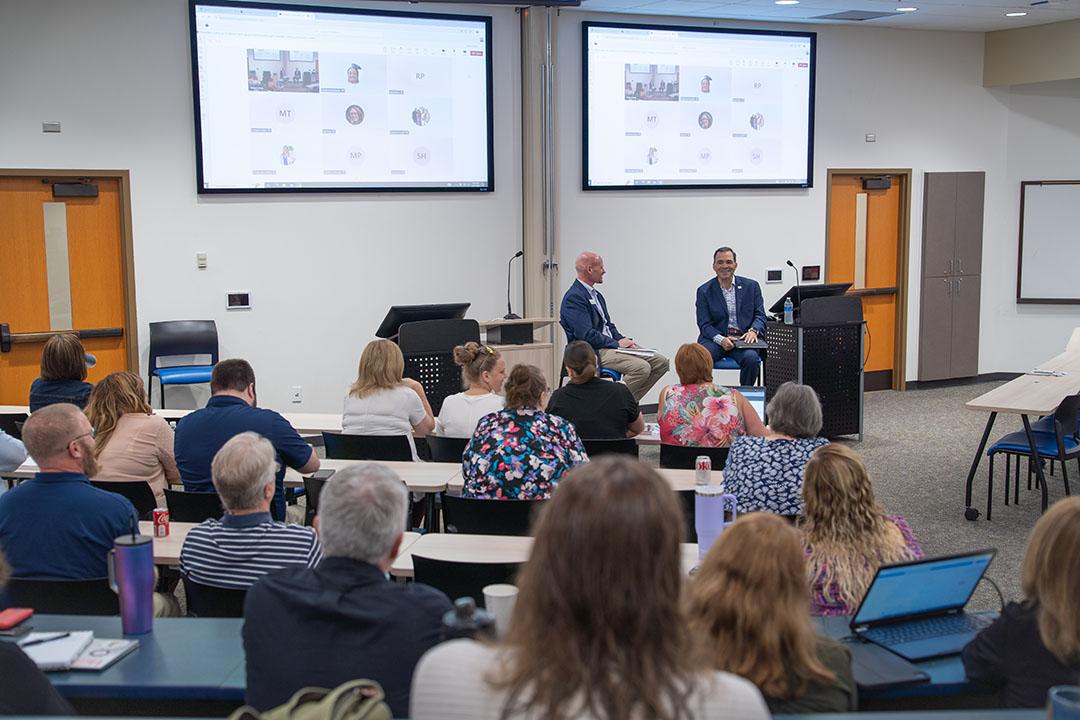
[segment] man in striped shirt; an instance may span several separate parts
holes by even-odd
[[[254,432],[245,432],[232,437],[214,456],[211,469],[213,483],[227,512],[220,520],[210,519],[191,529],[181,550],[180,567],[184,576],[198,583],[222,588],[247,589],[265,574],[293,565],[315,566],[321,558],[321,548],[314,529],[298,525],[287,525],[272,519],[270,509],[275,490],[276,460],[271,442]]]

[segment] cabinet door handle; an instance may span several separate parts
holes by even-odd
[[[956,293],[958,297],[960,293],[960,287],[962,282],[962,278],[958,278],[956,282],[957,283],[956,288]]]
[[[959,274],[963,274],[962,262],[962,258],[958,258],[957,260],[958,272]]]
[[[944,274],[947,275],[951,274],[952,270],[953,260],[949,259],[946,264],[946,268]]]
[[[947,296],[952,295],[952,284],[951,280],[947,279],[942,279],[946,286],[946,292]]]

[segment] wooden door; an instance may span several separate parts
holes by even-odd
[[[830,172],[826,264],[826,283],[847,282],[853,285],[848,294],[860,295],[869,338],[865,382],[866,390],[903,386],[902,360],[899,356],[903,326],[902,302],[905,268],[902,247],[906,247],[906,176],[893,174],[889,189],[863,189],[863,173]]]
[[[73,330],[85,333],[82,344],[99,362],[88,372],[91,383],[111,372],[128,369],[137,357],[137,345],[134,333],[134,311],[126,178],[126,173],[90,179],[99,188],[97,197],[56,198],[53,192],[53,182],[74,182],[73,173],[9,176],[0,171],[0,237],[3,259],[0,263],[0,322],[8,325],[14,341],[7,352],[0,352],[0,405],[27,405],[29,386],[39,374],[41,348],[51,332]]]
[[[924,205],[922,273],[924,277],[945,277],[955,274],[956,255],[955,250],[957,196],[956,173],[926,173],[924,183]]]
[[[951,377],[951,359],[953,343],[953,309],[952,305],[954,280],[949,277],[927,277],[922,279],[920,321],[920,334],[921,338],[918,375],[920,381],[928,381],[945,379]]]
[[[955,275],[981,275],[981,266],[983,231],[984,195],[985,172],[959,172],[954,174],[956,178],[955,243]]]
[[[979,327],[981,292],[980,275],[963,275],[952,279],[953,286],[952,309],[950,367],[950,377],[972,377],[978,375],[979,343]]]

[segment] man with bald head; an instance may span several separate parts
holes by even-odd
[[[635,399],[639,401],[669,369],[668,359],[658,353],[646,358],[617,352],[619,348],[628,349],[639,348],[634,339],[621,334],[611,319],[605,299],[593,286],[603,282],[605,270],[602,256],[590,251],[584,251],[574,261],[577,278],[564,295],[560,310],[560,322],[566,333],[568,343],[577,340],[588,342],[596,351],[602,366],[619,372]]]
[[[118,494],[97,489],[88,482],[97,472],[92,427],[83,412],[73,404],[60,403],[46,406],[30,415],[22,429],[22,440],[39,469],[34,478],[0,495],[0,544],[9,561],[14,578],[55,579],[92,579],[107,577],[106,557],[116,537],[130,532],[137,515],[130,501]]]

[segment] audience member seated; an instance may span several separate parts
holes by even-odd
[[[263,577],[247,592],[242,633],[246,657],[247,702],[262,711],[285,702],[298,690],[307,686],[334,687],[355,678],[370,678],[380,683],[395,717],[408,717],[410,684],[416,664],[424,652],[440,641],[442,616],[453,607],[445,594],[419,583],[396,584],[385,575],[399,551],[406,521],[407,491],[401,479],[384,465],[365,463],[338,471],[322,489],[316,523],[325,556],[316,568],[294,566]]]
[[[767,407],[768,424],[764,437],[738,436],[732,444],[724,472],[725,490],[737,497],[739,513],[763,511],[789,516],[802,515],[802,496],[803,470],[812,453],[829,441],[817,436],[822,426],[822,410],[816,392],[808,386],[785,381],[776,392]]]
[[[675,364],[680,383],[662,388],[658,402],[658,414],[661,442],[665,444],[702,447],[727,447],[739,435],[764,436],[766,430],[756,412],[743,395],[736,390],[716,385],[712,381],[713,362],[708,350],[696,343],[682,344],[676,355]]]
[[[589,439],[611,439],[631,437],[643,431],[644,421],[637,402],[624,383],[608,381],[597,377],[598,363],[597,357],[592,347],[585,341],[573,341],[565,348],[563,362],[569,376],[569,384],[554,391],[546,409],[551,414],[560,416],[572,423],[579,437]]]
[[[531,500],[548,498],[560,478],[574,466],[588,461],[588,456],[573,426],[561,417],[543,411],[546,381],[540,369],[531,365],[516,365],[505,382],[505,409],[482,417],[463,455],[464,497],[505,500]]]
[[[0,686],[0,715],[9,716],[62,715],[75,716],[75,712],[38,667],[19,647],[16,642],[0,642]],[[0,596],[7,581],[9,569],[2,554],[0,554]]]
[[[214,492],[211,467],[213,458],[229,439],[242,432],[252,431],[268,439],[274,447],[277,461],[276,488],[271,510],[274,520],[285,521],[284,474],[287,465],[303,474],[315,473],[321,465],[314,449],[301,439],[293,427],[277,412],[256,407],[255,375],[249,363],[241,359],[227,359],[219,362],[213,369],[211,380],[211,397],[204,408],[188,414],[178,423],[175,435],[175,457],[185,490],[191,492]]]
[[[1000,688],[1005,707],[1045,707],[1048,689],[1056,685],[1076,685],[1080,676],[1080,497],[1058,500],[1039,520],[1032,531],[1022,566],[1022,586],[1025,597],[1022,602],[1010,602],[991,626],[983,630],[963,651],[962,658],[968,677]]]
[[[397,344],[389,340],[381,339],[370,342],[363,351],[359,362],[358,376],[345,397],[342,421],[343,434],[391,436],[396,435],[408,435],[414,460],[418,460],[412,436],[423,436],[435,429],[435,421],[423,387],[415,379],[403,378],[404,358]]]
[[[644,464],[628,458],[605,456],[570,472],[539,517],[530,558],[516,578],[520,590],[505,637],[498,645],[458,639],[438,646],[422,658],[414,677],[411,716],[412,720],[448,720],[550,718],[693,718],[697,720],[767,718],[769,713],[758,691],[750,682],[729,673],[703,669],[680,600],[683,581],[680,542],[685,531],[681,511],[668,483]]]
[[[923,557],[920,544],[905,519],[897,515],[887,515],[875,499],[870,478],[860,457],[845,445],[831,443],[816,450],[805,467],[803,488],[804,520],[802,524],[807,571],[810,584],[811,612],[816,615],[850,614],[855,611],[879,565],[906,561]]]
[[[802,544],[798,531],[778,516],[756,513],[742,517],[724,532],[710,550],[692,580],[689,600],[690,632],[702,642],[707,665],[751,680],[761,691],[772,713],[815,713],[856,711],[857,695],[849,651],[839,643],[816,634],[810,614]]]
[[[87,376],[87,355],[78,337],[71,333],[60,333],[52,336],[44,345],[40,363],[40,377],[34,380],[31,386],[29,396],[29,410],[34,412],[43,407],[57,403],[67,403],[76,405],[80,409],[85,407],[93,386],[85,381]]]
[[[100,467],[97,481],[146,481],[152,489],[159,507],[166,508],[165,489],[167,484],[180,482],[180,476],[174,457],[174,434],[172,428],[164,418],[153,414],[141,380],[135,373],[125,371],[110,374],[101,380],[92,391],[85,412],[95,430],[95,454]]]
[[[444,398],[435,426],[435,435],[457,438],[467,438],[471,437],[480,418],[492,412],[497,412],[503,408],[503,397],[499,394],[506,376],[506,364],[500,353],[489,346],[470,342],[454,348],[454,362],[462,368],[463,383],[467,387],[464,391]]]
[[[214,457],[212,465],[212,480],[226,512],[221,519],[210,519],[191,529],[186,538],[180,554],[180,570],[186,577],[201,584],[225,588],[246,589],[265,574],[294,565],[315,566],[321,558],[321,549],[314,529],[300,525],[288,525],[272,520],[270,507],[275,491],[275,453],[271,442],[252,432],[244,432],[230,439]]]
[[[15,470],[26,460],[27,455],[25,447],[20,440],[0,430],[0,472],[5,472]]]

